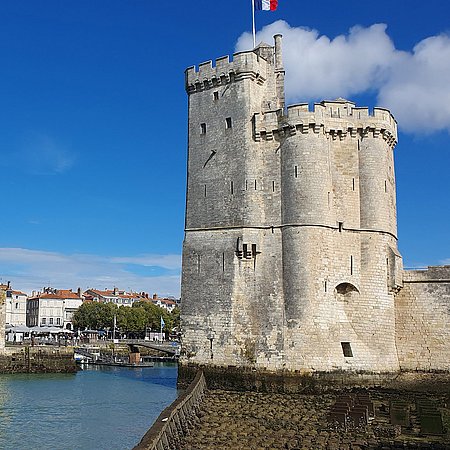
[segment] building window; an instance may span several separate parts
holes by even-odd
[[[231,117],[227,117],[229,118],[226,118],[226,128],[228,129],[232,128],[232,121]]]
[[[46,323],[46,318],[42,318],[41,321],[41,322],[44,326]]]
[[[206,123],[201,123],[200,126],[200,130],[201,134],[206,134],[206,128],[207,130]]]
[[[296,179],[298,176],[298,167],[296,164],[294,167],[294,175]]]
[[[15,309],[18,309],[19,307],[19,303],[15,303]]]
[[[49,320],[49,324],[52,325],[53,323],[53,318],[50,318]]]
[[[342,349],[343,351],[344,357],[353,357],[353,355],[351,347],[350,342],[341,342]]]
[[[59,325],[61,324],[61,319],[59,318],[56,319],[56,324]]]
[[[219,99],[219,93],[218,91],[214,91],[213,95],[214,101],[218,101]]]

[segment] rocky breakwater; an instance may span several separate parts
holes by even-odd
[[[374,388],[368,389],[354,388],[337,391],[312,394],[277,394],[216,390],[208,391],[193,429],[176,449],[181,450],[219,450],[300,449],[304,450],[335,449],[357,450],[366,449],[450,449],[450,392],[409,392],[402,390]],[[331,414],[336,403],[343,395],[350,398],[359,396],[370,397],[373,408],[373,413],[366,423],[355,423],[350,420],[342,423]],[[435,409],[440,412],[443,426],[440,433],[427,435],[421,427],[417,400],[425,397],[435,405]],[[407,404],[409,420],[402,425],[395,421],[389,412],[393,402]]]

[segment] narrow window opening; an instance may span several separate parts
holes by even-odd
[[[246,258],[247,258],[247,244],[243,244],[243,257]]]
[[[234,184],[232,180],[230,183],[231,196],[232,195],[234,194]]]
[[[204,197],[207,197],[207,187],[205,183],[204,188]]]
[[[360,140],[358,139],[357,144],[357,148],[359,152],[360,150]]]
[[[197,272],[199,275],[200,271],[200,267],[201,259],[200,255],[197,255]]]
[[[202,123],[201,122],[200,127],[201,134],[206,134],[206,128],[207,130],[206,123]]]
[[[272,192],[275,192],[275,181],[272,181]]]
[[[257,253],[257,248],[256,244],[252,244],[252,256],[255,257],[256,257]]]
[[[338,231],[341,232],[342,232],[343,228],[343,222],[338,222]]]
[[[327,195],[328,206],[330,206],[330,192],[328,192]]]
[[[355,191],[355,178],[352,178],[352,190]]]
[[[214,91],[213,95],[214,101],[218,101],[219,99],[219,93],[218,91]]]
[[[229,118],[226,118],[226,128],[228,129],[232,128],[232,121],[231,117],[227,117]]]
[[[211,353],[210,357],[212,361],[213,359],[213,340],[214,338],[212,337],[207,338],[209,339],[210,343],[210,355]]]
[[[350,256],[350,275],[353,275],[353,256]]]
[[[325,279],[324,286],[324,291],[327,292],[327,282]]]
[[[298,167],[296,164],[294,167],[294,175],[296,179],[298,176]]]
[[[223,253],[222,256],[222,270],[224,273],[225,269],[225,253]]]
[[[254,185],[254,189],[257,190],[257,181],[255,178]]]
[[[353,355],[351,347],[350,342],[341,342],[341,344],[343,352],[344,357],[353,357]]]
[[[386,193],[387,191],[387,182],[385,179],[384,183],[384,187]]]
[[[245,184],[245,190],[248,190],[248,182],[246,179]]]

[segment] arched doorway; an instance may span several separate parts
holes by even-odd
[[[338,284],[335,289],[335,295],[337,299],[337,300],[344,301],[348,303],[349,302],[354,298],[359,296],[359,290],[352,284],[347,282],[343,282],[343,283]]]

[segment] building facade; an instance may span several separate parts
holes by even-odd
[[[14,290],[10,288],[6,290],[6,324],[15,326],[22,325],[26,325],[26,310],[28,295],[20,291]]]
[[[82,303],[82,299],[79,293],[72,292],[72,290],[62,290],[50,288],[44,288],[43,292],[38,293],[27,300],[27,321],[26,325],[29,327],[38,326],[52,326],[72,330],[73,326],[72,319],[75,312]]]
[[[322,102],[310,108],[307,103],[285,107],[281,36],[277,34],[274,47],[262,43],[252,51],[236,53],[231,63],[227,57],[186,69],[186,88],[189,98],[189,141],[185,236],[183,250],[182,291],[183,364],[248,367],[272,371],[332,372],[337,371],[395,372],[401,369],[396,317],[397,297],[403,286],[402,259],[397,246],[396,195],[393,152],[397,139],[397,124],[389,111],[379,107],[371,111],[344,99]],[[444,283],[447,299],[449,305],[450,285]]]
[[[105,289],[106,290],[90,289],[86,290],[83,294],[83,297],[90,300],[95,302],[106,303],[112,303],[118,306],[126,306],[131,307],[134,302],[144,300],[148,298],[145,293],[128,293],[123,290],[117,289],[119,288],[115,288],[111,290]]]
[[[5,329],[6,309],[6,292],[5,285],[1,284],[0,285],[0,353],[3,353],[5,350]]]

